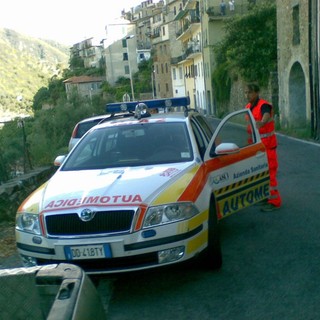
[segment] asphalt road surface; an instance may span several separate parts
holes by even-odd
[[[279,145],[278,152],[280,165],[278,177],[279,187],[283,201],[283,206],[280,210],[270,213],[260,212],[258,207],[253,207],[227,218],[220,223],[223,255],[223,268],[217,272],[202,270],[193,265],[179,265],[169,268],[109,276],[99,281],[103,289],[107,283],[112,290],[108,305],[108,320],[142,319],[146,320],[167,319],[254,320],[285,320],[311,320],[320,319],[320,257],[319,253],[320,245],[320,190],[319,186],[320,176],[320,145],[301,141],[278,135]]]
[[[106,309],[108,320],[125,320],[129,319],[160,320],[199,320],[313,320],[320,319],[320,251],[320,190],[319,186],[320,176],[320,145],[278,135],[279,145],[278,152],[280,165],[278,179],[284,206],[280,210],[270,213],[261,213],[258,207],[253,207],[229,217],[220,222],[223,257],[223,268],[216,272],[201,269],[195,265],[184,264],[168,268],[160,268],[147,271],[112,275],[101,278],[97,286]],[[4,261],[1,267],[15,267],[18,262],[15,254]]]

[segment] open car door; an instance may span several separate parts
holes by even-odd
[[[204,160],[208,170],[210,173],[209,177],[216,203],[218,219],[221,219],[242,209],[261,201],[269,196],[269,170],[266,151],[261,139],[251,112],[248,108],[230,114],[222,120],[215,131],[211,140],[205,153]]]

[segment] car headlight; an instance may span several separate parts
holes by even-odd
[[[143,228],[175,222],[182,220],[188,219],[199,213],[198,209],[191,203],[175,203],[159,206],[149,208],[144,219]]]
[[[23,213],[21,214],[17,214],[16,219],[16,228],[19,230],[32,233],[39,235],[40,235],[40,231],[39,214]]]

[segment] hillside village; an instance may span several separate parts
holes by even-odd
[[[246,103],[244,91],[245,84],[248,80],[258,82],[261,88],[261,96],[272,103],[276,111],[276,131],[300,138],[318,140],[320,135],[319,118],[319,0],[236,0],[232,1],[212,0],[169,0],[165,1],[147,0],[139,3],[128,11],[121,12],[115,21],[108,21],[103,39],[88,38],[66,49],[42,40],[25,38],[11,30],[0,31],[1,57],[0,75],[4,80],[0,87],[0,123],[1,127],[0,148],[1,154],[0,181],[6,181],[18,172],[26,172],[32,168],[51,164],[56,155],[65,153],[72,130],[77,122],[87,117],[104,113],[107,102],[190,96],[191,108],[196,108],[200,113],[221,117],[232,111],[242,109]],[[64,62],[69,60],[69,68],[63,69]],[[221,11],[221,3],[226,4]]]
[[[315,138],[319,136],[319,0],[285,0],[281,1],[247,0],[224,1],[218,0],[175,0],[159,1],[147,0],[139,3],[127,12],[123,11],[118,19],[105,25],[106,37],[98,40],[98,44],[94,44],[94,39],[90,38],[73,45],[70,55],[82,57],[87,68],[104,66],[106,73],[105,78],[82,81],[84,78],[73,78],[66,81],[67,94],[75,89],[79,91],[79,83],[82,82],[82,95],[91,95],[99,92],[100,83],[106,79],[112,86],[119,77],[131,78],[131,91],[125,96],[135,100],[142,98],[135,95],[132,74],[137,71],[139,62],[153,58],[153,72],[149,73],[153,91],[143,98],[161,98],[189,95],[192,107],[196,107],[201,113],[218,115],[222,112],[242,108],[245,103],[243,91],[243,79],[235,76],[232,80],[229,101],[221,103],[217,98],[218,93],[211,77],[217,65],[214,47],[223,39],[225,31],[224,27],[229,18],[246,14],[256,5],[267,3],[276,3],[277,15],[277,67],[269,76],[269,80],[262,90],[264,97],[270,100],[278,111],[278,121],[283,129],[306,130]]]

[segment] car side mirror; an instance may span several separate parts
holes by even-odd
[[[218,155],[225,155],[238,153],[240,150],[240,149],[236,144],[232,143],[220,143],[215,149],[215,154]]]
[[[56,167],[60,167],[64,161],[66,157],[66,155],[59,155],[61,156],[57,156],[54,161],[54,166]]]

